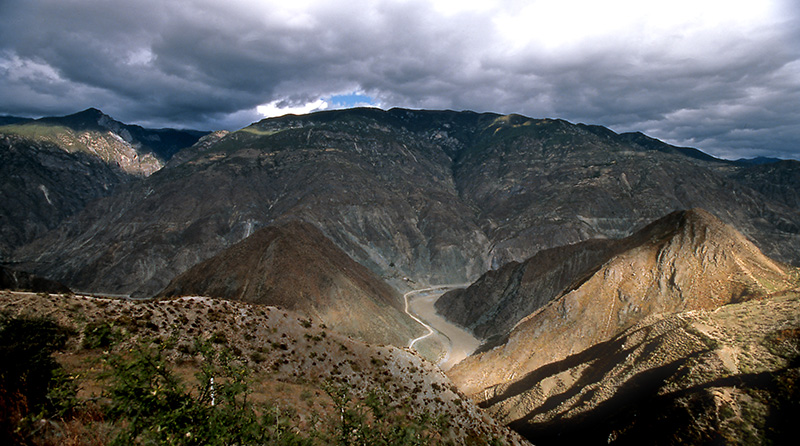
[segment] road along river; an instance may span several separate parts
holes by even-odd
[[[437,299],[448,291],[457,288],[463,288],[469,284],[451,284],[410,291],[404,295],[406,313],[426,328],[429,333],[409,341],[409,348],[413,348],[418,342],[436,341],[444,347],[444,354],[439,356],[437,365],[443,370],[447,370],[468,356],[479,347],[480,341],[466,330],[448,321],[436,312],[434,305]]]

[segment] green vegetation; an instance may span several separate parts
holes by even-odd
[[[360,399],[344,379],[333,379],[322,386],[335,410],[303,420],[299,419],[291,408],[252,399],[252,378],[245,362],[215,336],[205,340],[196,340],[193,347],[173,339],[144,339],[124,348],[122,330],[109,323],[89,323],[82,331],[79,346],[94,358],[91,363],[99,370],[70,378],[52,355],[65,346],[69,338],[77,334],[47,319],[31,319],[2,316],[0,320],[0,358],[6,366],[0,370],[0,444],[63,445],[69,437],[73,444],[144,445],[237,445],[258,444],[285,445],[403,445],[444,444],[448,436],[449,420],[447,416],[415,412],[408,400],[396,400],[385,388],[373,389]],[[192,352],[197,359],[189,373],[172,365],[171,355],[178,351]],[[78,386],[88,383],[103,390],[100,395],[78,397]],[[298,396],[308,407],[314,406],[314,394],[306,388]],[[321,399],[327,399],[322,392],[315,392]],[[329,402],[319,407],[331,407]]]
[[[30,426],[33,420],[49,416],[62,416],[69,412],[75,401],[75,388],[69,378],[58,363],[53,359],[52,354],[64,347],[69,337],[75,333],[46,318],[11,317],[5,314],[0,314],[0,394],[0,444],[24,444],[26,427]]]
[[[65,134],[72,134],[73,132],[66,127],[62,126],[42,124],[35,124],[27,123],[25,124],[12,124],[4,126],[0,126],[0,132],[20,136],[26,138],[37,140],[56,141],[61,136]]]
[[[276,408],[259,406],[248,401],[249,389],[247,369],[235,361],[226,350],[216,350],[211,342],[197,342],[196,348],[203,358],[199,372],[195,374],[196,384],[192,390],[169,366],[164,353],[172,347],[170,342],[144,341],[128,352],[111,354],[105,360],[109,367],[102,377],[107,384],[106,395],[110,402],[105,410],[109,420],[119,426],[119,430],[111,441],[111,445],[149,444],[170,445],[202,445],[261,444],[294,445],[311,443],[289,428],[291,422],[284,413]]]
[[[349,445],[424,445],[442,443],[442,436],[446,436],[450,428],[449,419],[445,414],[435,417],[426,411],[416,416],[412,416],[407,405],[395,404],[385,389],[373,389],[363,401],[354,400],[350,393],[350,387],[346,384],[336,384],[329,383],[323,388],[333,401],[338,418],[334,423],[330,432],[322,436],[326,444]]]
[[[106,348],[121,339],[121,332],[113,323],[103,322],[98,323],[88,323],[83,332],[84,335],[82,343],[82,347],[87,349]]]

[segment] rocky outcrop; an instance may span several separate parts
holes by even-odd
[[[192,295],[207,296],[282,307],[303,313],[340,332],[376,344],[390,344],[405,348],[409,340],[424,333],[423,327],[404,313],[402,297],[372,272],[350,258],[323,235],[317,228],[307,223],[294,221],[280,225],[263,228],[217,255],[193,267],[173,280],[160,295],[166,297]]]

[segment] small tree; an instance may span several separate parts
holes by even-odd
[[[110,368],[105,375],[108,385],[106,392],[111,402],[108,411],[109,417],[123,427],[111,444],[208,445],[257,444],[300,445],[311,443],[285,427],[289,424],[283,418],[285,414],[268,407],[255,408],[246,398],[250,394],[247,369],[235,362],[228,351],[215,349],[212,342],[197,342],[196,349],[203,357],[200,371],[196,375],[198,382],[194,391],[190,391],[184,383],[168,366],[164,353],[173,346],[171,342],[142,341],[126,354],[110,354],[107,360]]]

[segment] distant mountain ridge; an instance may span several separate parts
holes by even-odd
[[[13,249],[32,241],[59,225],[64,219],[80,210],[93,199],[112,194],[117,187],[158,170],[175,152],[196,143],[205,132],[165,129],[151,130],[118,122],[96,109],[89,109],[82,112],[62,117],[49,117],[36,120],[26,118],[0,117],[0,235],[0,261],[11,261]]]
[[[3,134],[0,127],[0,198],[0,261],[11,261],[13,250],[40,237],[46,232],[55,228],[65,219],[80,210],[95,198],[111,194],[120,185],[131,181],[135,178],[91,155],[83,152],[69,153],[50,141],[35,141],[12,134]]]
[[[202,150],[185,152],[176,163],[87,210],[52,235],[16,253],[35,272],[68,282],[77,288],[146,295],[157,293],[175,276],[242,239],[248,228],[256,228],[295,218],[312,223],[348,254],[397,287],[406,287],[405,278],[420,284],[457,283],[473,280],[486,271],[512,261],[521,261],[542,250],[594,238],[619,238],[676,209],[703,207],[744,232],[774,258],[800,264],[800,212],[734,179],[738,167],[690,156],[683,150],[662,144],[657,149],[601,127],[572,124],[562,120],[533,119],[518,115],[441,111],[350,109],[268,119],[216,138]]]
[[[192,145],[208,132],[189,130],[161,129],[146,129],[137,125],[130,125],[117,121],[96,108],[90,108],[83,111],[69,115],[57,117],[45,117],[33,120],[9,117],[0,121],[0,133],[13,134],[36,141],[48,141],[58,145],[68,152],[81,151],[98,157],[107,163],[118,166],[129,174],[140,175],[148,175],[159,169],[178,151]]]

